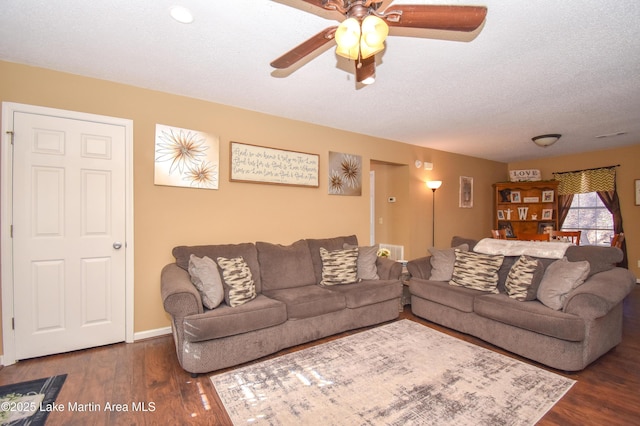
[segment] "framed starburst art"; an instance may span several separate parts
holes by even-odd
[[[197,131],[157,124],[155,139],[155,160],[154,183],[160,185],[209,189],[218,189],[219,175],[219,142],[218,137]]]
[[[362,192],[362,157],[357,155],[348,154],[333,152],[329,152],[329,166],[328,189],[328,193],[334,195],[341,195],[360,196]]]

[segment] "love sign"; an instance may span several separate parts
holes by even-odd
[[[510,176],[510,181],[514,182],[529,181],[541,181],[541,176],[540,171],[536,169],[531,169],[529,170],[512,170],[509,172]]]

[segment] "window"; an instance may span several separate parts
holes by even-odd
[[[614,233],[613,220],[613,216],[604,205],[596,192],[575,194],[573,198],[572,203],[566,218],[562,226],[562,230],[569,231],[578,230],[582,231],[580,242],[581,245],[594,245],[609,246]]]

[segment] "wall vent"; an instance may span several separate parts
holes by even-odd
[[[391,252],[390,259],[398,261],[403,260],[404,260],[404,246],[402,245],[396,245],[390,244],[380,243],[378,248],[385,248],[389,250]]]

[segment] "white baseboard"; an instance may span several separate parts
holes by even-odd
[[[170,326],[168,327],[160,328],[156,329],[143,331],[134,333],[134,341],[136,341],[165,335],[173,333]]]

